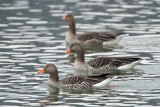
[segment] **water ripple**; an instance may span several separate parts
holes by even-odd
[[[160,53],[159,37],[160,29],[159,0],[153,0],[147,1],[143,0],[139,1],[135,0],[131,1],[115,0],[112,1],[108,0],[89,0],[85,1],[75,0],[66,0],[62,1],[52,0],[38,0],[40,1],[18,0],[11,1],[1,1],[0,6],[0,11],[1,15],[0,22],[0,66],[1,70],[0,77],[0,104],[2,107],[9,106],[24,106],[28,107],[43,106],[95,106],[152,106],[159,106],[160,93],[159,89],[160,77],[159,73]],[[74,69],[71,65],[74,60],[75,59],[64,54],[66,48],[65,39],[66,32],[68,32],[68,24],[60,19],[60,18],[71,12],[75,13],[77,34],[94,31],[113,32],[122,32],[129,33],[131,36],[124,37],[117,45],[105,47],[101,49],[97,49],[96,51],[87,51],[85,55],[86,61],[95,57],[100,56],[129,57],[139,57],[143,59],[134,69],[123,71],[119,74],[117,79],[111,82],[111,84],[104,89],[92,89],[80,92],[69,92],[64,90],[52,89],[47,85],[48,75],[47,74],[41,75],[36,74],[37,71],[44,67],[45,63],[54,63],[59,71],[59,77],[62,78],[74,74]]]

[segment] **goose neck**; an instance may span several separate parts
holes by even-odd
[[[50,78],[49,79],[53,80],[54,83],[57,83],[59,81],[58,72],[54,73],[52,73],[50,74]]]
[[[78,53],[77,54],[76,60],[82,63],[85,63],[84,52],[82,51]]]
[[[76,31],[75,22],[73,19],[70,23],[69,21],[69,31],[74,35],[76,35]]]

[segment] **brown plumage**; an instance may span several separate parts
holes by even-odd
[[[69,32],[67,36],[66,37],[66,42],[70,45],[74,43],[80,43],[82,45],[88,45],[93,44],[91,45],[96,44],[96,45],[99,44],[103,44],[101,43],[111,41],[117,39],[117,41],[115,42],[118,42],[121,38],[120,36],[118,40],[117,37],[125,33],[117,33],[101,32],[87,32],[83,34],[81,34],[78,36],[76,36],[76,28],[74,16],[72,13],[70,13],[68,14],[64,17],[62,17],[62,19],[68,22],[69,26]]]
[[[95,68],[99,68],[103,66],[108,65],[114,67],[116,67],[117,69],[117,67],[125,65],[136,61],[140,60],[140,58],[136,58],[122,57],[100,57],[93,59],[87,62],[91,67]]]
[[[77,38],[79,39],[77,40],[83,41],[84,41],[84,42],[88,40],[95,39],[102,42],[109,41],[115,39],[116,39],[116,37],[121,35],[122,34],[124,33],[115,33],[101,32],[87,32],[83,34],[80,34]]]
[[[43,73],[48,73],[50,74],[49,81],[48,81],[50,85],[52,85],[59,88],[69,89],[76,90],[80,90],[94,87],[95,84],[96,86],[96,84],[101,82],[105,80],[107,85],[112,79],[111,75],[110,77],[106,75],[94,76],[80,76],[82,75],[76,76],[72,76],[64,78],[63,78],[60,80],[59,81],[58,72],[56,66],[53,64],[47,64],[43,69],[37,72],[38,74]]]
[[[67,50],[66,53],[70,53],[71,52],[76,53],[76,59],[74,63],[74,68],[77,70],[81,71],[85,71],[92,72],[92,73],[97,75],[109,73],[109,74],[113,73],[110,71],[118,69],[124,70],[132,68],[139,62],[140,58],[123,57],[100,57],[89,60],[91,61],[85,62],[84,52],[83,49],[81,45],[77,43],[75,43],[70,46],[70,49]]]

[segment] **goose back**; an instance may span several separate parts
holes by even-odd
[[[135,58],[121,57],[100,57],[93,59],[87,62],[89,66],[93,67],[94,68],[99,68],[104,66],[108,66],[107,65],[114,68],[116,67],[117,68],[120,66],[132,63],[133,62],[140,60],[140,58]]]
[[[95,39],[102,42],[111,40],[116,39],[116,37],[121,35],[122,34],[124,33],[115,33],[101,32],[87,32],[83,34],[82,34],[77,37],[79,39],[77,40],[83,41],[92,40],[90,39]]]
[[[70,76],[72,77],[67,77],[60,80],[59,82],[59,86],[63,88],[68,89],[79,90],[89,88],[93,86],[95,84],[101,82],[107,78],[106,76]]]

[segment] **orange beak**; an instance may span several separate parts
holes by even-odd
[[[71,50],[69,49],[64,53],[66,54],[71,53]]]
[[[65,16],[61,18],[62,20],[66,21],[66,17]]]
[[[44,68],[43,68],[36,73],[38,74],[45,73]]]

